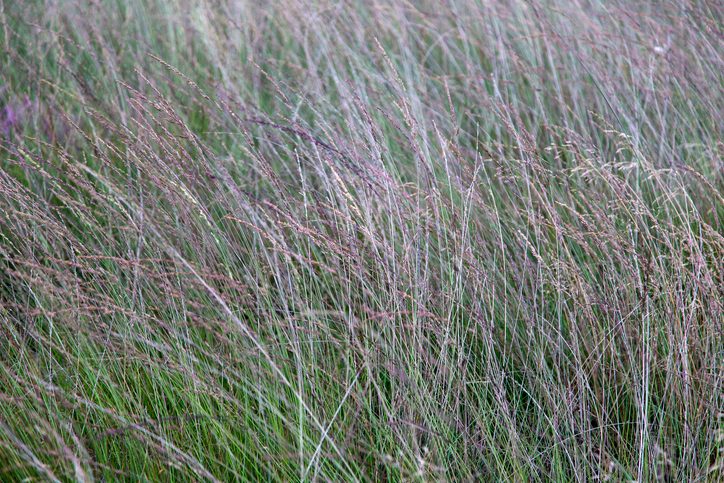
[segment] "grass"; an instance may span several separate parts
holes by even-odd
[[[273,2],[160,0],[0,2],[0,479],[4,481],[354,481],[359,480],[718,481],[724,469],[722,375],[722,111],[722,11],[715,2],[535,1],[306,1]]]

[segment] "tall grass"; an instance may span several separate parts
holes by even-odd
[[[722,199],[722,7],[713,1],[334,1],[114,0],[29,2],[0,0],[0,477],[2,481],[399,480],[716,481],[724,470]]]

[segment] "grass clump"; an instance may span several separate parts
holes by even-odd
[[[0,2],[0,257],[0,479],[11,481],[388,480],[718,480],[722,472],[722,179],[721,172],[722,86],[721,11],[708,2],[453,1],[449,2],[192,2],[184,0]]]

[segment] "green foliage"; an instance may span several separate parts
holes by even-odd
[[[100,481],[409,481],[718,480],[722,471],[722,239],[721,112],[720,22],[706,4],[661,2],[477,1],[427,2],[198,2],[159,0],[76,2],[0,2],[0,96],[0,480]]]

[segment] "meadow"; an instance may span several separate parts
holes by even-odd
[[[721,481],[724,477],[724,172],[722,168],[724,109],[724,6],[715,0],[274,0],[0,0],[0,481]]]

